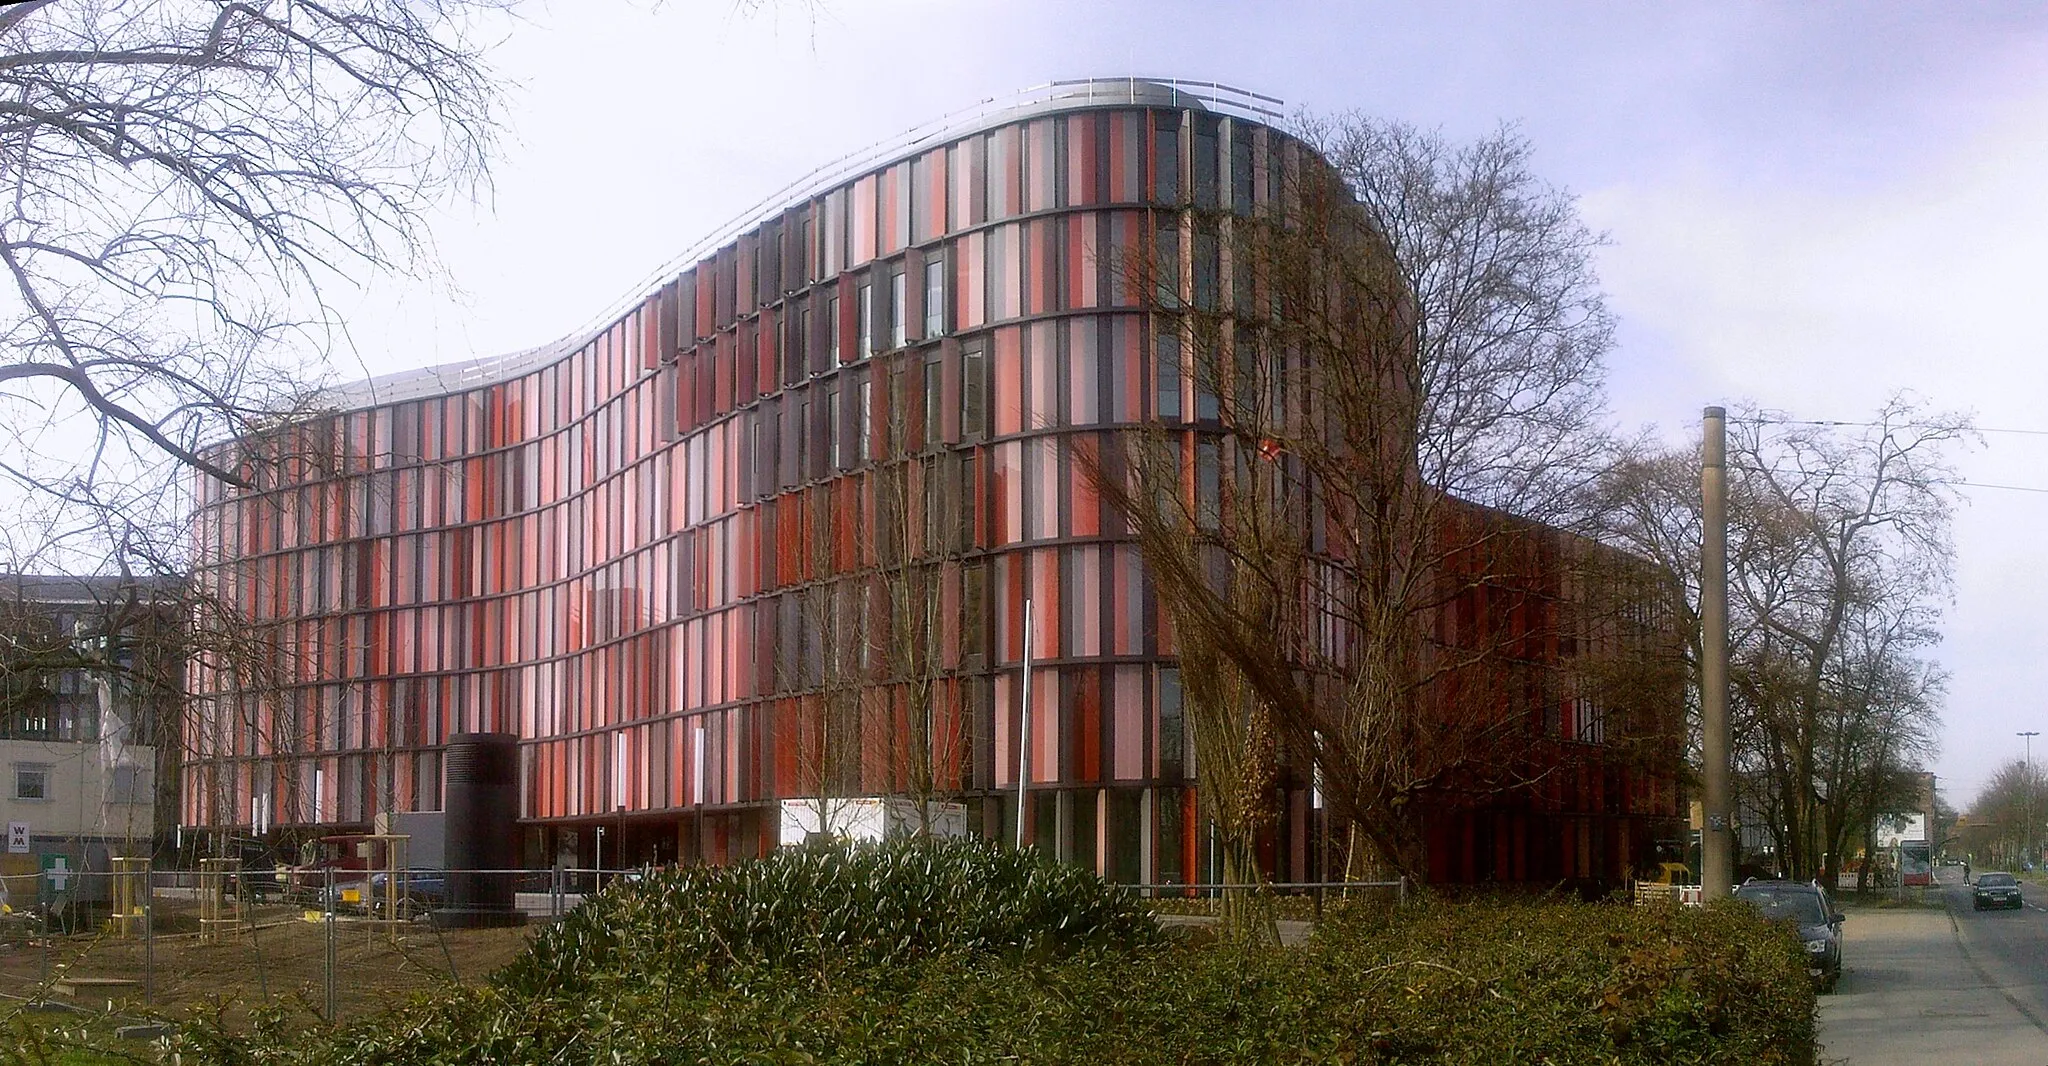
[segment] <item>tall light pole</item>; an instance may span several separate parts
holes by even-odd
[[[2020,731],[2015,734],[2025,738],[2025,758],[2023,764],[2023,798],[2024,822],[2023,837],[2026,849],[2022,866],[2032,861],[2033,856],[2031,803],[2035,785],[2031,772],[2031,740],[2040,731]]]

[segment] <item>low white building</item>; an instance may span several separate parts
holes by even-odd
[[[167,632],[158,587],[117,578],[85,578],[0,574],[0,819],[7,831],[0,867],[16,904],[34,895],[35,875],[62,857],[64,869],[105,872],[109,855],[149,856],[157,850],[162,768],[159,733],[166,721],[165,686],[153,684],[146,672],[175,661],[172,649],[148,646]]]

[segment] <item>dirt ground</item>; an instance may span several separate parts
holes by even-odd
[[[46,999],[126,1016],[174,1016],[220,1004],[231,1018],[266,1000],[282,1000],[320,1013],[326,998],[327,935],[322,923],[305,921],[303,910],[281,906],[259,907],[241,932],[200,939],[196,914],[187,904],[158,903],[158,933],[148,940],[104,933],[41,937],[25,922],[0,923],[0,1013],[25,1000]],[[427,922],[385,923],[343,916],[334,926],[335,988],[339,1014],[345,1020],[398,1003],[412,995],[450,982],[475,983],[519,953],[540,924],[508,929],[436,930]],[[81,987],[68,997],[58,984],[68,978],[128,980],[135,985]]]

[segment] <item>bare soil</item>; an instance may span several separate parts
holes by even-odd
[[[120,1016],[181,1016],[191,1011],[220,1012],[228,1022],[245,1016],[248,1007],[270,1000],[324,1014],[326,998],[328,930],[322,921],[307,921],[301,909],[276,905],[257,908],[240,932],[200,938],[196,911],[181,901],[158,902],[157,935],[147,939],[108,932],[44,936],[19,919],[0,920],[0,1016],[25,1001],[47,999]],[[339,1016],[343,1021],[395,1005],[411,996],[453,983],[474,984],[517,955],[540,924],[508,929],[437,930],[424,921],[390,923],[345,916],[334,922],[334,987]],[[56,986],[66,977],[131,980],[130,987],[96,985],[67,998]]]

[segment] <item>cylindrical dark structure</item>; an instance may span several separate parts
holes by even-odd
[[[516,878],[509,872],[515,860],[517,805],[518,736],[510,733],[469,733],[450,737],[444,756],[444,802],[447,905],[435,913],[442,924],[455,927],[477,927],[519,924],[521,916],[515,905]]]

